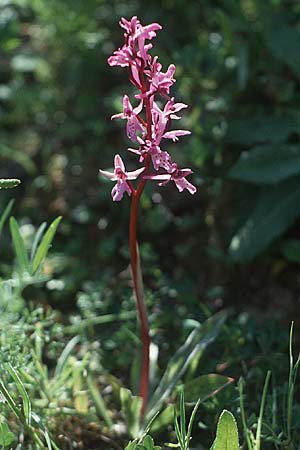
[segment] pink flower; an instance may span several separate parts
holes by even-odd
[[[175,65],[171,63],[166,72],[162,72],[162,67],[156,55],[153,59],[147,52],[153,47],[149,42],[156,36],[156,32],[162,28],[157,22],[144,26],[140,22],[136,16],[128,20],[122,17],[119,23],[124,30],[124,45],[113,53],[107,62],[112,66],[128,67],[129,78],[132,84],[138,88],[139,93],[134,96],[140,100],[138,106],[133,107],[127,95],[123,95],[123,111],[111,117],[126,119],[126,133],[131,140],[140,144],[138,149],[131,148],[127,149],[139,156],[139,162],[144,164],[144,167],[133,172],[126,172],[121,156],[116,155],[114,173],[99,171],[105,176],[117,182],[112,191],[113,200],[117,201],[122,199],[125,191],[129,194],[139,192],[139,186],[135,189],[130,181],[145,171],[144,179],[151,179],[159,181],[159,186],[164,185],[172,180],[180,192],[186,189],[193,195],[197,189],[185,178],[193,172],[189,169],[180,169],[168,152],[161,149],[161,139],[170,139],[174,142],[178,141],[179,137],[190,134],[190,131],[181,129],[171,130],[171,120],[179,120],[178,112],[187,107],[185,103],[175,103],[174,97],[170,98],[170,89],[174,83]],[[162,107],[157,101],[158,96],[162,97],[167,100]],[[151,166],[154,171],[163,172],[151,175]]]
[[[152,95],[158,92],[164,97],[168,97],[170,91],[170,87],[174,84],[176,80],[173,77],[176,68],[174,64],[169,65],[166,73],[161,72],[162,66],[158,61],[158,57],[154,57],[150,65],[150,70],[145,71],[145,73],[149,78],[150,84],[150,88],[146,95]]]
[[[143,105],[142,99],[140,103],[136,108],[133,108],[127,95],[124,95],[123,100],[123,112],[112,116],[112,119],[117,118],[127,119],[127,124],[126,128],[127,136],[133,141],[137,141],[137,132],[139,131],[143,133],[145,130],[138,120],[138,115],[142,111]]]
[[[134,65],[141,67],[141,63],[143,60],[145,64],[149,61],[150,57],[147,53],[152,47],[152,44],[145,44],[145,40],[150,40],[156,36],[156,31],[162,28],[158,23],[154,23],[144,26],[143,27],[135,15],[130,21],[129,21],[122,17],[119,24],[125,31],[124,35],[125,41],[125,45],[120,49],[116,50],[112,56],[108,58],[109,65],[114,66],[119,65],[123,67],[125,66]]]
[[[126,32],[124,34],[125,40],[129,42],[133,46],[137,45],[139,52],[139,56],[143,59],[145,63],[149,60],[149,55],[147,55],[147,51],[151,49],[153,45],[149,44],[145,45],[145,39],[150,40],[156,36],[156,31],[162,29],[161,25],[157,23],[153,23],[143,27],[135,15],[129,22],[124,17],[120,21],[120,26],[125,29]]]
[[[187,105],[181,103],[175,104],[174,103],[172,98],[165,106],[163,111],[159,108],[155,101],[153,102],[153,106],[151,110],[153,126],[152,127],[152,138],[159,144],[162,138],[172,139],[173,142],[177,141],[179,136],[191,134],[191,132],[187,130],[175,130],[164,132],[171,118],[180,119],[174,113],[187,106]]]
[[[130,46],[124,45],[123,47],[118,49],[114,51],[113,55],[109,57],[107,61],[110,66],[119,66],[124,67],[129,66],[129,65],[134,63],[134,57],[132,48]]]
[[[164,133],[162,137],[165,138],[171,139],[174,141],[172,142],[178,141],[178,137],[181,136],[187,135],[191,134],[191,132],[187,130],[174,130]]]
[[[171,119],[179,120],[182,117],[177,116],[175,113],[180,111],[181,109],[186,108],[189,106],[183,103],[174,103],[174,97],[172,97],[166,104],[163,111],[165,116],[170,118]]]
[[[164,151],[157,145],[155,141],[145,140],[139,137],[136,138],[140,144],[140,148],[138,149],[128,148],[128,150],[136,154],[140,155],[140,163],[145,159],[145,154],[149,154],[151,158],[154,169],[157,170],[161,167],[167,171],[172,171],[172,162],[170,154],[168,152]]]
[[[193,173],[191,169],[185,168],[187,169],[179,169],[177,163],[172,163],[172,172],[167,174],[159,174],[144,176],[145,179],[148,179],[160,181],[159,186],[162,186],[166,184],[172,179],[180,193],[186,188],[192,195],[197,191],[196,187],[187,180],[186,179],[187,176]]]
[[[123,197],[124,192],[127,192],[130,197],[131,193],[131,189],[130,184],[126,181],[135,179],[143,172],[145,168],[143,167],[134,171],[130,172],[126,172],[124,164],[120,155],[116,154],[114,158],[114,173],[108,172],[109,171],[99,170],[99,171],[103,176],[113,181],[117,181],[111,192],[112,194],[113,201],[120,201]]]

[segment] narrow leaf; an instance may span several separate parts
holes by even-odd
[[[56,218],[49,227],[36,251],[32,264],[32,266],[31,273],[34,274],[37,270],[39,267],[41,263],[47,255],[48,251],[53,239],[56,232],[58,226],[62,218],[61,216],[57,218]]]
[[[5,223],[12,209],[14,202],[14,200],[11,200],[8,204],[5,209],[1,215],[0,220],[0,235],[1,237],[2,230]]]
[[[31,403],[27,392],[24,385],[17,372],[12,366],[11,364],[7,364],[7,369],[15,382],[17,388],[21,396],[23,405],[23,411],[24,415],[27,425],[30,425],[31,421]]]
[[[22,271],[27,272],[29,272],[29,261],[27,252],[25,246],[24,241],[20,233],[19,229],[18,224],[14,217],[10,217],[10,228],[14,247],[18,263]]]
[[[93,400],[97,414],[100,418],[104,420],[109,429],[113,428],[113,423],[111,418],[108,412],[108,408],[106,406],[100,391],[93,380],[90,375],[87,378],[87,382],[89,390],[89,392]]]
[[[30,261],[32,262],[36,253],[37,248],[39,244],[47,226],[47,222],[43,222],[39,227],[34,237],[33,243],[32,245],[30,257]]]

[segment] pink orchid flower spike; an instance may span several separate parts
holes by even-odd
[[[105,177],[113,181],[117,181],[111,192],[113,201],[118,201],[122,200],[124,192],[127,192],[130,197],[133,190],[131,184],[126,180],[134,180],[144,171],[144,167],[130,172],[126,172],[124,163],[120,155],[116,154],[114,158],[114,174],[108,171],[102,170],[98,171]]]

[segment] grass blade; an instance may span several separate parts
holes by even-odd
[[[31,261],[32,262],[36,253],[36,252],[38,245],[39,244],[47,226],[47,222],[43,222],[39,227],[35,235],[32,246],[31,251],[30,259]]]
[[[29,262],[28,255],[26,250],[24,241],[20,233],[19,227],[17,222],[15,218],[11,216],[10,221],[10,228],[14,247],[17,259],[19,265],[21,270],[25,272],[29,272]]]
[[[0,221],[0,235],[1,237],[2,230],[5,223],[12,209],[14,202],[14,200],[11,200],[6,207],[1,216]]]
[[[58,226],[62,218],[60,215],[59,217],[54,220],[49,227],[42,240],[38,247],[33,260],[32,264],[31,273],[34,274],[37,270],[44,259],[46,257],[55,234]]]
[[[25,419],[28,426],[30,426],[31,422],[31,403],[27,392],[24,385],[17,372],[12,366],[9,362],[7,365],[7,369],[11,376],[15,382],[17,388],[21,396],[23,404],[23,410]]]
[[[97,414],[100,418],[102,418],[110,430],[113,426],[112,420],[108,414],[104,401],[100,393],[90,375],[87,378],[87,382],[92,399],[93,399]]]

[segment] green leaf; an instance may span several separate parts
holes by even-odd
[[[0,222],[0,235],[1,237],[3,227],[12,209],[13,203],[14,205],[14,200],[11,200],[8,204],[5,209],[1,215]]]
[[[286,112],[284,116],[275,116],[271,117],[263,115],[245,119],[240,119],[234,120],[230,123],[226,137],[226,141],[232,144],[247,146],[252,146],[256,144],[272,143],[276,144],[285,142],[292,134],[300,135],[300,113],[293,111]]]
[[[14,247],[17,259],[19,265],[21,270],[25,272],[29,272],[29,261],[27,252],[25,246],[24,241],[20,233],[19,229],[18,224],[14,217],[10,217],[10,228]]]
[[[4,189],[11,188],[12,188],[17,186],[22,182],[18,179],[0,179],[0,189],[6,188]]]
[[[223,389],[233,383],[234,379],[229,377],[216,374],[209,374],[200,376],[192,380],[185,384],[184,388],[185,394],[185,401],[188,403],[196,403],[199,398],[202,402],[215,395]]]
[[[219,333],[221,328],[225,321],[226,317],[226,312],[222,312],[216,314],[208,319],[200,326],[194,329],[190,334],[183,345],[182,345],[171,359],[168,364],[164,374],[158,386],[148,404],[146,416],[146,420],[150,420],[153,415],[160,409],[163,403],[171,393],[179,380],[183,375],[193,360],[195,358],[202,354],[207,347],[215,340]]]
[[[276,145],[268,145],[255,147],[250,152],[243,152],[237,162],[234,164],[229,172],[229,176],[234,179],[261,184],[275,184],[288,178],[295,175],[300,174],[300,147],[290,145],[278,144]]]
[[[57,218],[56,218],[49,227],[35,253],[32,264],[31,273],[34,274],[40,266],[41,263],[47,255],[48,252],[58,226],[62,218],[61,216]]]
[[[282,253],[287,260],[293,262],[300,263],[300,240],[295,239],[291,239],[283,242],[281,248]]]
[[[24,415],[27,425],[31,425],[31,403],[28,394],[22,381],[19,375],[15,369],[14,369],[10,363],[7,364],[7,369],[15,382],[17,388],[22,399],[23,407],[23,411]]]
[[[299,177],[281,183],[274,187],[262,188],[259,193],[255,206],[245,223],[238,231],[232,239],[229,248],[229,254],[233,261],[249,261],[266,248],[269,244],[289,227],[300,214],[300,181]]]
[[[31,249],[30,258],[31,262],[32,262],[37,250],[37,248],[45,231],[47,227],[47,223],[45,222],[43,222],[39,227],[36,233],[35,234]]]
[[[238,431],[236,421],[233,415],[227,410],[223,410],[220,416],[217,427],[216,438],[211,450],[239,450]]]
[[[95,382],[89,374],[87,377],[87,383],[89,390],[89,392],[94,403],[97,415],[102,419],[103,419],[105,423],[109,429],[112,429],[113,425],[112,419],[111,418],[109,414],[109,411],[104,401],[100,391]]]
[[[9,429],[7,424],[5,423],[0,422],[0,446],[5,447],[10,445],[14,440],[14,435]]]
[[[274,56],[286,64],[292,69],[296,76],[300,76],[300,55],[299,51],[300,43],[300,31],[298,26],[291,26],[282,19],[281,18],[277,18],[273,21],[273,25],[270,31],[267,33],[266,38],[267,43]]]
[[[140,430],[140,422],[143,399],[137,396],[133,396],[130,390],[120,387],[120,398],[122,410],[129,434],[134,438],[138,437]]]
[[[146,435],[143,440],[143,446],[144,446],[146,450],[152,450],[154,446],[154,442],[152,437],[150,435]]]

